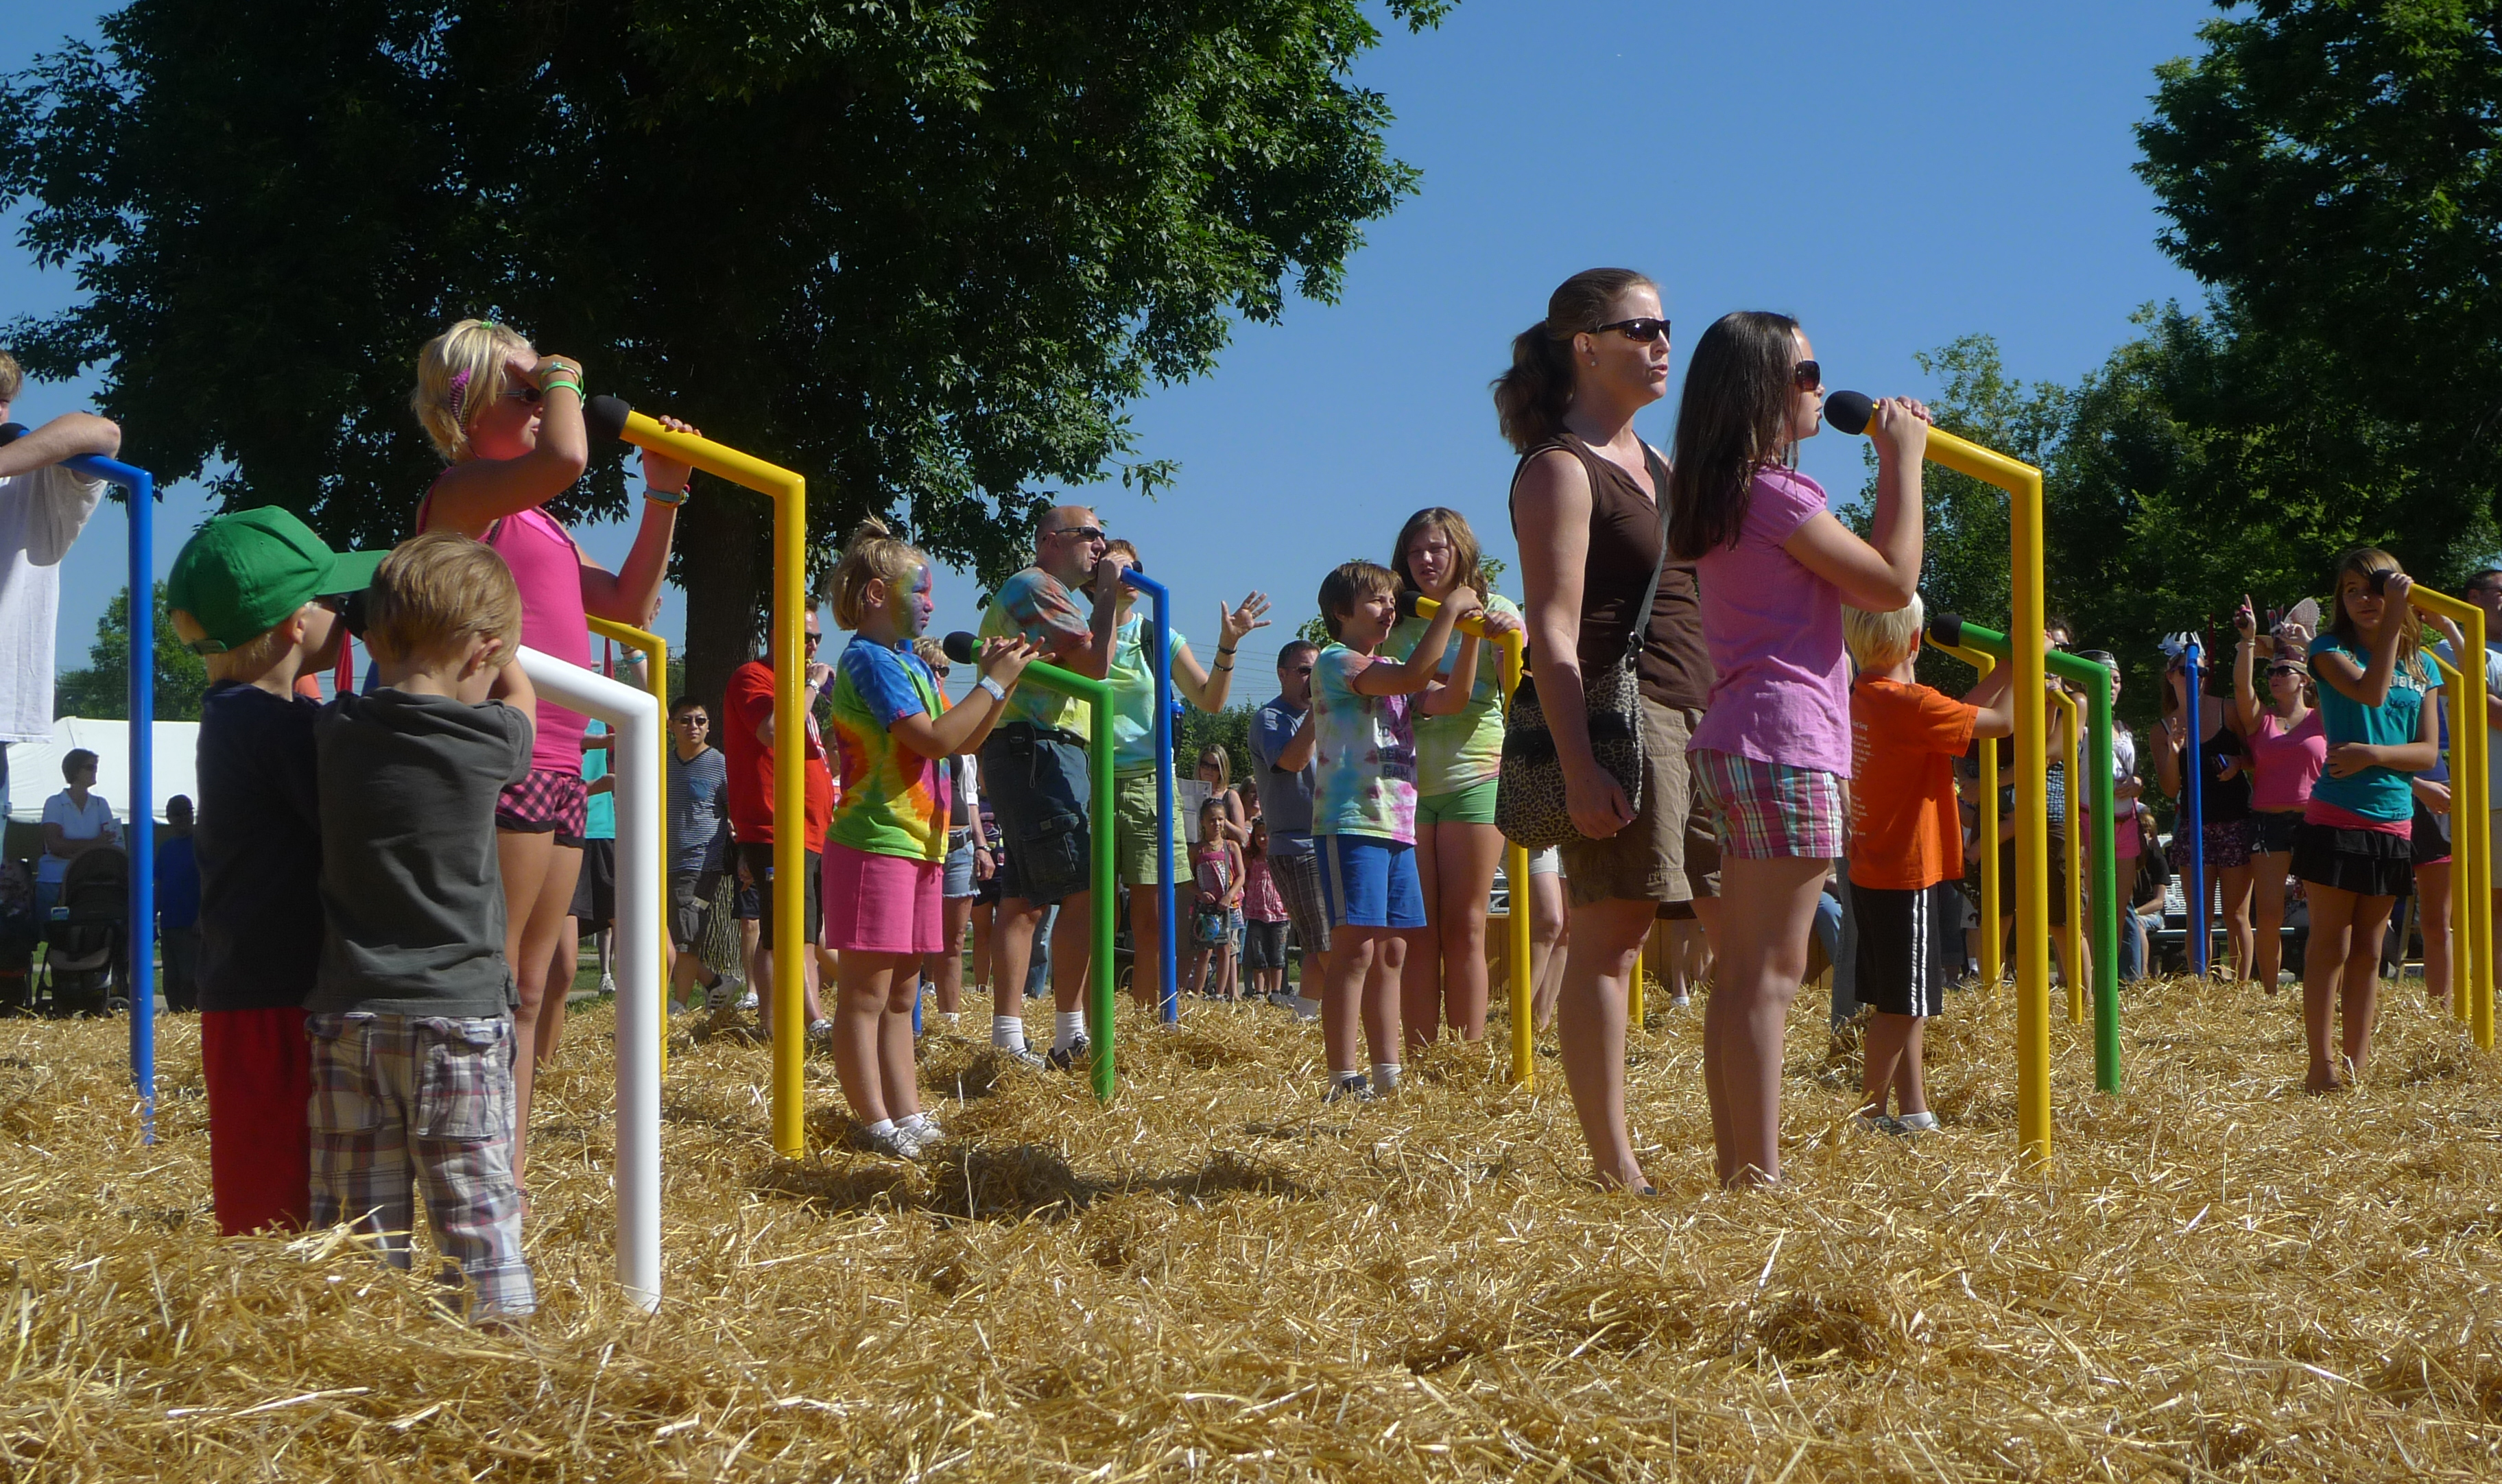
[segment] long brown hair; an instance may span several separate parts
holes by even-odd
[[[1788,441],[1799,325],[1793,318],[1773,312],[1741,311],[1722,316],[1700,338],[1690,357],[1678,411],[1670,479],[1668,543],[1674,557],[1694,561],[1716,548],[1736,546],[1748,510],[1754,475],[1776,461]]]
[[[1559,434],[1574,389],[1571,347],[1573,337],[1597,328],[1618,297],[1637,287],[1658,287],[1652,279],[1633,269],[1600,268],[1575,273],[1551,293],[1545,318],[1513,338],[1511,366],[1491,383],[1501,433],[1522,455]]]
[[[2355,546],[2341,554],[2333,571],[2331,590],[2331,616],[2326,626],[2328,633],[2361,655],[2367,648],[2344,600],[2343,584],[2350,574],[2368,579],[2375,572],[2400,572],[2401,566],[2392,556],[2376,547]],[[2401,624],[2396,666],[2401,673],[2416,677],[2422,667],[2418,659],[2420,624],[2406,621],[2406,616],[2384,613],[2384,623],[2396,619]]]
[[[1485,596],[1491,585],[1486,578],[1481,545],[1463,514],[1445,507],[1430,507],[1412,514],[1401,528],[1395,543],[1392,569],[1403,588],[1421,592],[1425,590],[1409,568],[1409,545],[1425,532],[1439,529],[1451,544],[1454,581]]]

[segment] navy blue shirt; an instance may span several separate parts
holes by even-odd
[[[197,982],[200,1009],[207,1012],[302,1007],[314,988],[325,925],[318,888],[321,856],[314,723],[321,705],[307,696],[277,696],[238,681],[213,684],[204,696],[197,741],[198,823],[193,835],[202,937]]]
[[[166,928],[186,928],[194,926],[200,909],[200,877],[195,857],[193,836],[162,836],[156,845],[154,875],[155,902],[161,926]]]

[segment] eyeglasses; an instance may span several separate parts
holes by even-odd
[[[1047,534],[1052,537],[1074,536],[1084,543],[1091,544],[1103,542],[1106,538],[1104,530],[1099,526],[1063,526]]]
[[[822,630],[812,628],[804,631],[805,645],[812,650],[822,641]]]
[[[947,665],[937,665],[931,667],[936,678],[943,680],[951,674],[951,667]]]
[[[2301,677],[2304,673],[2301,668],[2291,665],[2280,665],[2268,668],[2267,675],[2271,679],[2281,676],[2290,676]]]
[[[709,719],[705,715],[694,713],[690,713],[679,717],[680,725],[701,727],[709,726]]]
[[[1630,339],[1644,344],[1670,337],[1672,322],[1669,319],[1644,317],[1626,320],[1593,326],[1589,333],[1620,332]]]
[[[1793,369],[1793,386],[1800,390],[1814,390],[1822,385],[1821,370],[1818,362],[1810,359],[1797,362]]]
[[[1313,665],[1305,664],[1292,668],[1288,673],[1301,677],[1309,677],[1313,672]]]

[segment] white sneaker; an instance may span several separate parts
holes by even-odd
[[[612,973],[603,973],[599,985],[599,992],[603,996],[614,998],[618,993],[618,986]]]
[[[935,1119],[924,1111],[898,1123],[897,1128],[908,1132],[926,1149],[945,1138],[944,1130]]]
[[[1031,1070],[1045,1069],[1049,1064],[1045,1058],[1031,1050],[1030,1045],[1014,1047],[994,1047],[1003,1058],[1013,1064]]]
[[[858,1137],[860,1145],[866,1150],[908,1162],[917,1162],[921,1152],[921,1141],[899,1125],[884,1133],[876,1133],[864,1129],[860,1130]]]
[[[1896,1121],[1898,1131],[1909,1133],[1919,1133],[1936,1131],[1941,1126],[1934,1112],[1924,1111],[1916,1114],[1903,1115]]]
[[[737,1000],[737,1008],[742,1011],[755,1012],[759,1007],[759,997],[756,992],[750,989]]]

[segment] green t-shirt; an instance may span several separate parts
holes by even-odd
[[[1037,567],[1029,567],[1012,576],[993,596],[977,631],[981,638],[1022,635],[1041,648],[1046,660],[1073,638],[1081,642],[1091,637],[1091,617],[1061,583]],[[1062,729],[1082,738],[1088,736],[1092,711],[1087,701],[1034,685],[1023,683],[1017,687],[998,721],[1002,725],[1023,722],[1041,727]]]
[[[1155,759],[1154,674],[1146,646],[1152,636],[1152,625],[1145,615],[1133,614],[1116,632],[1107,677],[1113,691],[1115,713],[1113,717],[1115,772],[1124,776],[1151,772]],[[1177,629],[1170,633],[1169,655],[1176,657],[1187,641]]]
[[[1480,645],[1471,701],[1461,713],[1444,716],[1416,715],[1413,722],[1418,794],[1428,797],[1453,793],[1498,778],[1504,730],[1500,651],[1492,645]],[[1411,617],[1398,623],[1382,647],[1381,655],[1404,662],[1428,628],[1428,620]],[[1521,612],[1509,598],[1490,593],[1485,606],[1493,612],[1518,619]],[[1439,673],[1447,680],[1459,642],[1456,634],[1445,651]]]

